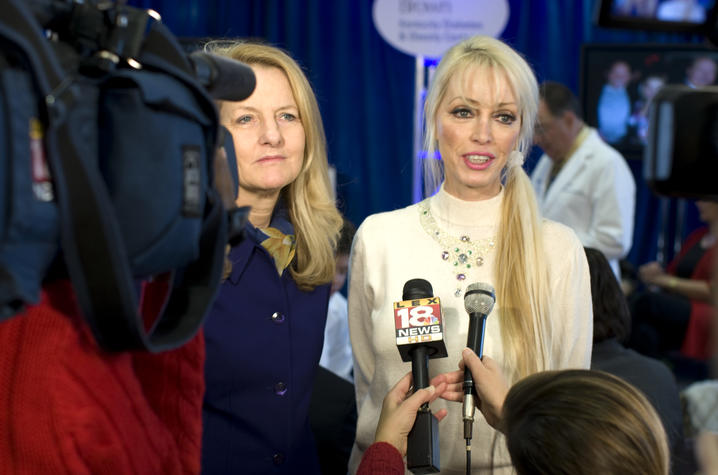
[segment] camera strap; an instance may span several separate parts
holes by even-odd
[[[46,147],[60,218],[61,245],[66,266],[84,317],[102,348],[108,351],[143,349],[155,352],[176,348],[191,339],[199,329],[219,287],[227,240],[227,223],[221,201],[214,187],[208,187],[198,257],[181,269],[173,269],[169,293],[164,309],[151,325],[147,325],[138,309],[138,282],[132,274],[122,235],[108,190],[98,166],[96,152],[85,140],[86,136],[76,125],[82,123],[82,114],[91,107],[76,107],[83,102],[98,100],[93,87],[66,73],[60,65],[55,51],[31,13],[20,0],[0,0],[3,13],[0,17],[0,32],[25,51],[33,69],[34,80],[40,96],[44,98],[47,115]],[[163,30],[155,28],[145,43],[157,42],[156,51],[162,52]],[[176,63],[172,74],[187,76]]]

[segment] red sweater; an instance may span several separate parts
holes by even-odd
[[[376,442],[369,446],[363,455],[356,475],[404,475],[405,471],[404,462],[401,453],[391,444],[384,442]]]
[[[201,334],[180,349],[159,354],[141,352],[110,354],[99,349],[88,328],[80,318],[71,285],[64,281],[46,286],[39,304],[0,324],[0,453],[0,466],[3,473],[22,474],[50,473],[55,474],[83,474],[96,473],[131,474],[199,473],[203,391],[204,340]]]

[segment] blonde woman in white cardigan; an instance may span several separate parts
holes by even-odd
[[[372,443],[384,395],[411,366],[401,360],[396,345],[392,303],[401,300],[403,284],[414,277],[428,280],[442,301],[448,357],[429,361],[429,374],[449,383],[450,399],[433,402],[434,411],[446,408],[449,414],[440,426],[440,451],[441,473],[465,473],[465,451],[459,391],[464,374],[456,369],[467,340],[468,316],[464,310],[463,293],[469,283],[484,282],[496,287],[496,303],[487,323],[484,352],[496,360],[511,381],[545,369],[589,368],[593,327],[589,276],[584,250],[571,229],[540,218],[531,184],[521,165],[531,144],[538,102],[537,82],[532,71],[523,58],[500,40],[476,35],[449,49],[437,68],[425,102],[427,157],[440,153],[441,160],[427,159],[425,182],[429,193],[439,191],[420,203],[396,211],[372,215],[359,227],[352,251],[349,292],[349,321],[354,359],[358,414],[357,434],[349,469],[354,473],[364,451]],[[472,470],[511,473],[510,461],[503,438],[477,413],[473,431]]]

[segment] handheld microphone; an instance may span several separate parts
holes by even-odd
[[[246,99],[252,94],[256,85],[256,79],[251,67],[239,61],[213,54],[198,51],[188,55],[199,82],[204,86],[211,97],[218,100],[239,101]]]
[[[444,341],[440,299],[434,296],[431,284],[423,279],[413,279],[406,282],[403,289],[402,302],[394,302],[394,315],[397,346],[403,361],[411,361],[414,387],[418,389],[427,387],[429,383],[428,372],[428,359],[446,357],[447,353]],[[408,436],[407,451],[407,468],[415,474],[435,473],[440,470],[438,430],[438,422],[425,402],[419,409],[415,423]]]
[[[495,290],[490,284],[482,283],[473,283],[468,286],[464,296],[465,309],[469,315],[469,326],[467,342],[467,346],[475,352],[480,359],[483,355],[483,347],[487,315],[492,311],[495,301]],[[470,443],[474,418],[475,402],[476,393],[472,375],[470,369],[466,366],[463,385],[464,393],[463,411],[464,431],[467,447],[467,453],[470,449]]]

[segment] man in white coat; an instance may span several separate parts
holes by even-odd
[[[604,253],[618,279],[620,280],[619,260],[627,255],[632,245],[635,205],[635,182],[631,171],[622,155],[603,141],[595,129],[589,127],[583,122],[580,106],[574,94],[563,85],[553,82],[545,82],[540,87],[540,101],[535,138],[536,143],[544,152],[533,172],[531,178],[542,214],[546,218],[563,223],[573,229],[584,246],[598,249]]]

